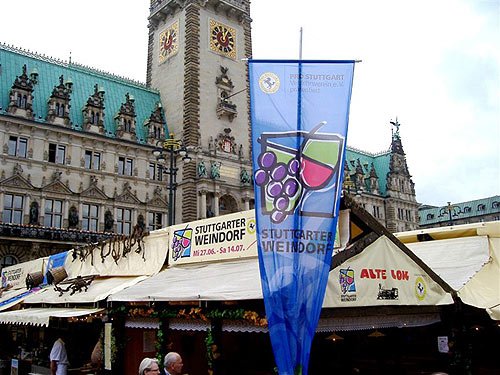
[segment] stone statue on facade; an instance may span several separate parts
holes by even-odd
[[[251,180],[250,176],[248,172],[245,168],[242,168],[240,174],[240,182],[243,184],[248,184],[252,181]]]
[[[69,210],[68,219],[68,224],[69,228],[74,228],[78,227],[79,219],[78,215],[78,211],[76,207],[75,206],[71,206]]]
[[[34,225],[39,225],[39,206],[38,202],[34,201],[30,204],[29,224]]]
[[[208,177],[208,173],[204,162],[205,161],[201,160],[200,161],[198,164],[198,177],[201,178],[206,178]]]
[[[212,162],[211,165],[211,178],[214,179],[219,179],[220,177],[220,169],[221,163],[219,162]]]
[[[104,231],[107,232],[111,232],[113,231],[114,221],[113,215],[110,210],[108,210],[105,212],[104,219]]]

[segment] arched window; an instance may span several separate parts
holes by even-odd
[[[27,104],[27,96],[25,95],[23,95],[21,103],[21,108],[25,109]]]
[[[57,112],[57,116],[62,117],[64,116],[65,109],[65,105],[63,104],[62,104],[58,107]]]
[[[479,204],[477,207],[477,211],[484,211],[486,207],[484,204]]]
[[[6,255],[2,257],[0,261],[0,269],[4,268],[5,267],[11,266],[18,263],[18,259],[15,256],[11,255]]]
[[[132,121],[128,120],[123,121],[125,122],[125,131],[127,132],[131,132],[131,122]]]
[[[429,213],[428,215],[427,213],[427,220],[431,220],[434,219],[434,214]]]
[[[94,124],[99,125],[100,119],[100,114],[97,112],[95,115],[95,120]]]
[[[463,210],[464,212],[465,213],[470,213],[471,211],[471,207],[467,206],[466,207],[465,206]]]
[[[223,215],[231,213],[238,212],[238,206],[236,200],[230,195],[227,194],[222,196],[219,200],[219,215]]]
[[[492,204],[492,208],[495,209],[500,208],[500,202],[496,201],[495,200]]]
[[[22,102],[22,96],[19,94],[17,94],[16,99],[16,103],[19,108],[21,108]]]

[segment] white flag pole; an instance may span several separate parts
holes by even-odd
[[[299,48],[299,60],[303,59],[302,58],[302,43],[303,29],[304,28],[300,27],[300,31]]]

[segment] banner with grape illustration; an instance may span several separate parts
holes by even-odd
[[[255,197],[259,262],[266,311],[275,359],[280,375],[307,374],[311,344],[314,336],[326,287],[334,243],[343,171],[343,166],[354,65],[354,61],[287,61],[249,60],[249,68]]]

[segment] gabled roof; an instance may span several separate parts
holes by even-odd
[[[160,92],[147,88],[144,84],[77,64],[54,59],[18,49],[0,43],[0,114],[7,114],[7,109],[9,102],[9,93],[16,78],[22,74],[22,67],[26,63],[28,76],[35,68],[38,73],[38,83],[34,86],[33,97],[34,95],[33,108],[36,122],[44,123],[47,115],[47,102],[50,97],[55,86],[60,84],[59,78],[62,74],[65,80],[71,80],[73,84],[71,98],[70,118],[74,129],[81,130],[83,121],[82,110],[88,99],[94,92],[94,88],[96,84],[105,90],[104,99],[105,112],[104,124],[106,136],[114,138],[116,127],[113,119],[119,111],[122,104],[126,102],[125,94],[129,93],[135,100],[136,124],[136,134],[138,143],[145,143],[147,135],[146,130],[143,125],[156,108],[156,103],[160,102]]]

